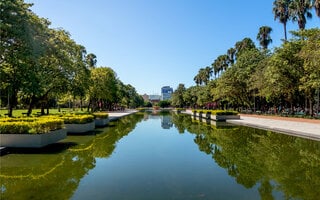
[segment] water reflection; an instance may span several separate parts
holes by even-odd
[[[207,199],[235,199],[233,195],[238,194],[244,194],[254,196],[259,194],[261,199],[317,199],[320,194],[320,142],[313,141],[251,128],[230,125],[226,123],[201,122],[186,115],[150,113],[140,113],[135,115],[131,115],[113,123],[108,127],[97,130],[96,135],[78,136],[70,136],[62,142],[40,150],[31,150],[27,152],[16,149],[14,153],[0,157],[0,199],[68,199],[72,198],[81,191],[101,194],[100,198],[105,200],[106,190],[109,196],[123,199],[143,199]],[[160,119],[171,127],[170,132],[177,130],[180,134],[163,134],[162,124]],[[144,119],[149,121],[141,123],[135,130],[136,125]],[[239,183],[241,191],[234,192]],[[117,154],[114,153],[118,143]],[[244,199],[249,196],[238,196]],[[130,132],[134,133],[125,138]]]
[[[0,157],[0,199],[69,199],[77,188],[82,177],[95,167],[96,158],[109,157],[115,149],[116,142],[133,130],[138,122],[142,120],[143,116],[138,114],[128,116],[116,122],[113,122],[113,126],[102,129],[98,129],[103,132],[95,136],[69,136],[60,143],[38,150],[30,150],[30,154],[25,154],[26,150],[12,149],[14,153]]]
[[[229,175],[235,178],[236,182],[247,188],[252,188],[257,185],[261,199],[275,199],[274,194],[279,192],[283,194],[283,199],[319,199],[320,193],[320,142],[290,136],[246,127],[233,127],[225,128],[193,120],[190,116],[184,115],[173,115],[173,123],[180,133],[187,131],[195,135],[194,141],[198,146],[200,150],[211,156],[218,165],[226,169]]]
[[[144,120],[153,119],[157,120],[160,119],[161,121],[161,127],[164,129],[171,129],[169,128],[173,127],[171,112],[166,110],[153,110],[151,111],[145,111],[144,114]]]
[[[169,128],[173,127],[172,118],[172,116],[168,115],[162,115],[161,118],[161,127],[164,129],[171,129]]]

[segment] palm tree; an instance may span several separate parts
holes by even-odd
[[[210,65],[212,66],[215,77],[215,79],[217,75],[219,75],[220,70],[221,72],[220,65],[221,64],[219,64],[217,59],[215,59],[215,61]]]
[[[97,58],[95,54],[91,53],[87,55],[86,58],[86,62],[88,66],[89,69],[95,68],[97,62]]]
[[[279,19],[280,23],[282,23],[284,27],[285,42],[286,40],[287,42],[287,30],[286,28],[287,22],[290,18],[289,9],[289,5],[291,1],[292,0],[275,0],[273,4],[274,8],[273,6],[274,20]]]
[[[264,50],[266,50],[267,49],[269,44],[272,43],[272,38],[271,40],[270,33],[272,32],[272,28],[267,26],[263,26],[259,28],[259,31],[257,35],[257,39]]]
[[[236,42],[235,46],[236,52],[236,58],[239,57],[239,56],[243,51],[255,48],[255,45],[253,41],[249,38],[245,38],[241,41]]]
[[[313,0],[313,5],[315,9],[317,16],[320,17],[320,0]]]
[[[235,60],[236,49],[232,48],[231,48],[229,49],[228,49],[227,53],[229,66],[232,66],[234,64]]]
[[[200,71],[194,78],[194,80],[197,86],[198,85],[202,85],[203,82],[201,76]]]
[[[312,18],[312,15],[310,11],[308,11],[312,8],[312,4],[310,0],[292,0],[289,6],[289,12],[291,16],[293,21],[297,21],[300,30],[304,30],[307,22],[307,18]]]

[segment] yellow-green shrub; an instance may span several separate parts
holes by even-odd
[[[195,113],[193,112],[200,113],[211,113],[213,115],[238,115],[238,112],[236,111],[220,110],[205,110],[197,109],[193,109],[192,112]]]
[[[63,119],[65,124],[83,124],[92,122],[94,120],[94,116],[92,115],[64,115],[59,118]]]
[[[63,125],[63,120],[58,118],[33,118],[29,117],[31,118],[9,118],[1,119],[0,122],[0,134],[38,134],[47,133],[52,130],[62,129]]]
[[[103,119],[107,119],[109,115],[107,114],[109,113],[98,112],[97,113],[93,113],[94,117],[96,118]]]

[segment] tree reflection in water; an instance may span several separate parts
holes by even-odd
[[[76,136],[69,137],[61,142],[42,149],[33,149],[29,150],[23,149],[15,149],[9,150],[13,153],[0,157],[0,199],[70,199],[77,188],[81,179],[94,167],[96,162],[95,158],[107,157],[111,155],[115,148],[117,141],[132,131],[135,127],[137,123],[143,119],[142,113],[125,117],[108,127],[103,129],[98,129],[103,132],[94,136]]]
[[[239,126],[229,127],[220,127],[193,120],[190,116],[173,114],[173,123],[180,133],[187,131],[195,135],[194,141],[198,146],[200,151],[204,152],[212,157],[219,166],[225,168],[230,176],[234,177],[237,182],[249,189],[258,184],[261,199],[274,199],[273,192],[281,192],[285,199],[319,199],[320,193],[320,142],[276,133],[268,131]]]

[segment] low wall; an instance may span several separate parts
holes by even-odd
[[[92,122],[84,124],[65,124],[65,127],[67,131],[67,133],[83,133],[94,130],[95,128],[95,121]]]
[[[0,134],[0,146],[8,147],[23,148],[38,148],[46,146],[46,145],[54,143],[67,137],[66,130],[67,129],[59,129],[61,130],[50,131],[49,133],[41,134]]]
[[[108,117],[107,119],[102,119],[98,118],[94,120],[96,128],[97,127],[102,127],[106,126],[109,122],[109,121]]]
[[[236,119],[240,119],[240,115],[211,115],[211,120],[219,121],[223,121]]]

